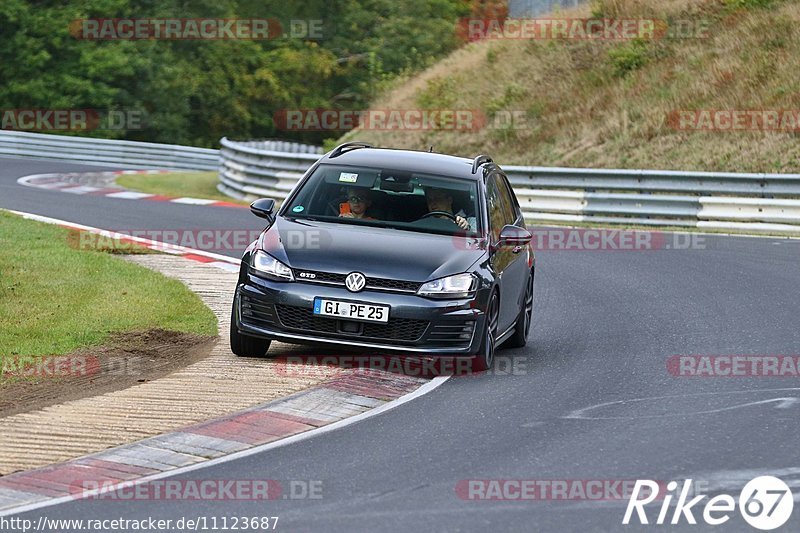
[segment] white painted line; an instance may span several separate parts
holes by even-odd
[[[128,175],[137,174],[150,174],[165,173],[174,172],[166,169],[152,169],[150,170],[133,170],[113,171],[112,174],[124,174]]]
[[[786,409],[797,404],[800,400],[795,397],[782,397],[708,410],[692,412],[683,412],[667,414],[626,416],[599,416],[587,415],[588,412],[610,406],[624,405],[652,401],[667,400],[677,398],[683,399],[690,397],[722,396],[740,394],[758,394],[790,391],[795,392],[800,391],[800,388],[755,389],[732,391],[721,391],[650,397],[636,398],[600,403],[575,410],[559,418],[579,420],[622,420],[656,418],[678,417],[721,412],[754,405],[760,405],[778,402],[775,408]]]
[[[207,205],[212,204],[217,202],[216,200],[202,199],[186,197],[182,197],[184,198],[180,198],[169,200],[174,203],[188,204],[193,205]]]
[[[48,189],[58,189],[66,187],[71,187],[76,184],[64,181],[51,181],[63,178],[61,174],[50,173],[48,174],[36,174],[22,177],[17,179],[17,183],[24,186]],[[44,183],[36,183],[37,180],[52,180]]]
[[[54,182],[56,183],[31,184],[32,187],[47,189],[60,189],[73,186],[75,184],[64,182]]]
[[[124,191],[104,195],[107,197],[113,198],[132,199],[141,199],[149,197],[154,196],[153,194],[145,193],[130,191]]]
[[[218,262],[214,261],[216,262],[207,263],[208,265],[225,270],[229,272],[235,273],[239,272],[239,266],[234,264],[228,263]]]
[[[48,178],[56,178],[60,177],[60,174],[52,173],[48,173],[44,174],[37,174],[21,177],[17,179],[17,183],[21,185],[28,186],[38,186],[31,183],[33,181],[37,179]]]
[[[336,430],[388,411],[433,391],[447,381],[450,376],[439,376],[426,383],[414,391],[376,408],[340,421],[282,439],[217,458],[145,477],[135,480],[137,484],[175,476],[229,462],[315,437],[328,432]],[[16,508],[0,511],[0,517],[27,512],[56,505],[77,499],[75,495],[70,495],[28,504]],[[106,491],[112,491],[130,484],[130,480],[102,489]]]
[[[102,189],[98,187],[86,186],[82,186],[78,185],[80,186],[66,188],[62,188],[61,191],[66,192],[77,194],[83,194],[97,191]]]
[[[96,228],[62,220],[29,213],[5,209],[3,210],[22,216],[23,218],[89,232],[113,239],[124,239],[136,242],[148,246],[155,246],[157,250],[167,253],[178,254],[192,254],[207,257],[217,261],[232,265],[237,265],[237,272],[241,261],[237,259],[214,253],[161,242],[148,239]]]

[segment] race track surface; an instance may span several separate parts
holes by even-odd
[[[467,480],[560,480],[573,484],[582,480],[700,480],[710,493],[738,495],[743,483],[761,473],[778,475],[800,494],[800,400],[798,377],[679,377],[667,371],[670,356],[714,354],[765,355],[800,354],[800,267],[800,242],[777,238],[701,236],[702,245],[687,250],[601,251],[538,251],[533,326],[527,349],[500,351],[501,370],[474,377],[454,377],[430,393],[390,411],[326,434],[176,477],[180,479],[260,479],[322,482],[321,498],[266,501],[73,501],[23,514],[24,518],[189,518],[279,516],[278,531],[636,531],[653,527],[621,526],[626,501],[477,501],[464,499]],[[260,221],[245,210],[119,200],[32,189],[17,185],[16,178],[35,173],[81,170],[75,165],[0,159],[0,206],[102,228],[158,228],[259,229]],[[735,512],[724,531],[754,531]],[[658,527],[668,531],[704,531],[707,526],[689,526],[684,519],[679,525]],[[798,504],[785,530],[798,530]],[[659,505],[648,506],[650,521],[655,520]],[[694,515],[702,523],[702,509]]]

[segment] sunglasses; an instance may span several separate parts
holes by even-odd
[[[352,195],[354,196],[349,196],[348,199],[351,202],[356,203],[360,203],[365,202],[366,199],[364,197],[360,196]]]

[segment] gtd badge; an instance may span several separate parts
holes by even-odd
[[[347,289],[352,292],[359,292],[364,288],[365,284],[365,276],[359,272],[351,272],[345,279],[345,284]]]
[[[300,272],[299,275],[300,278],[310,279],[314,279],[316,278],[316,274],[315,273],[305,272]]]

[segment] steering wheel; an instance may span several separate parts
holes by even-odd
[[[457,223],[456,217],[454,214],[444,211],[431,211],[420,217],[420,220],[434,216],[444,216],[452,220],[456,225]]]

